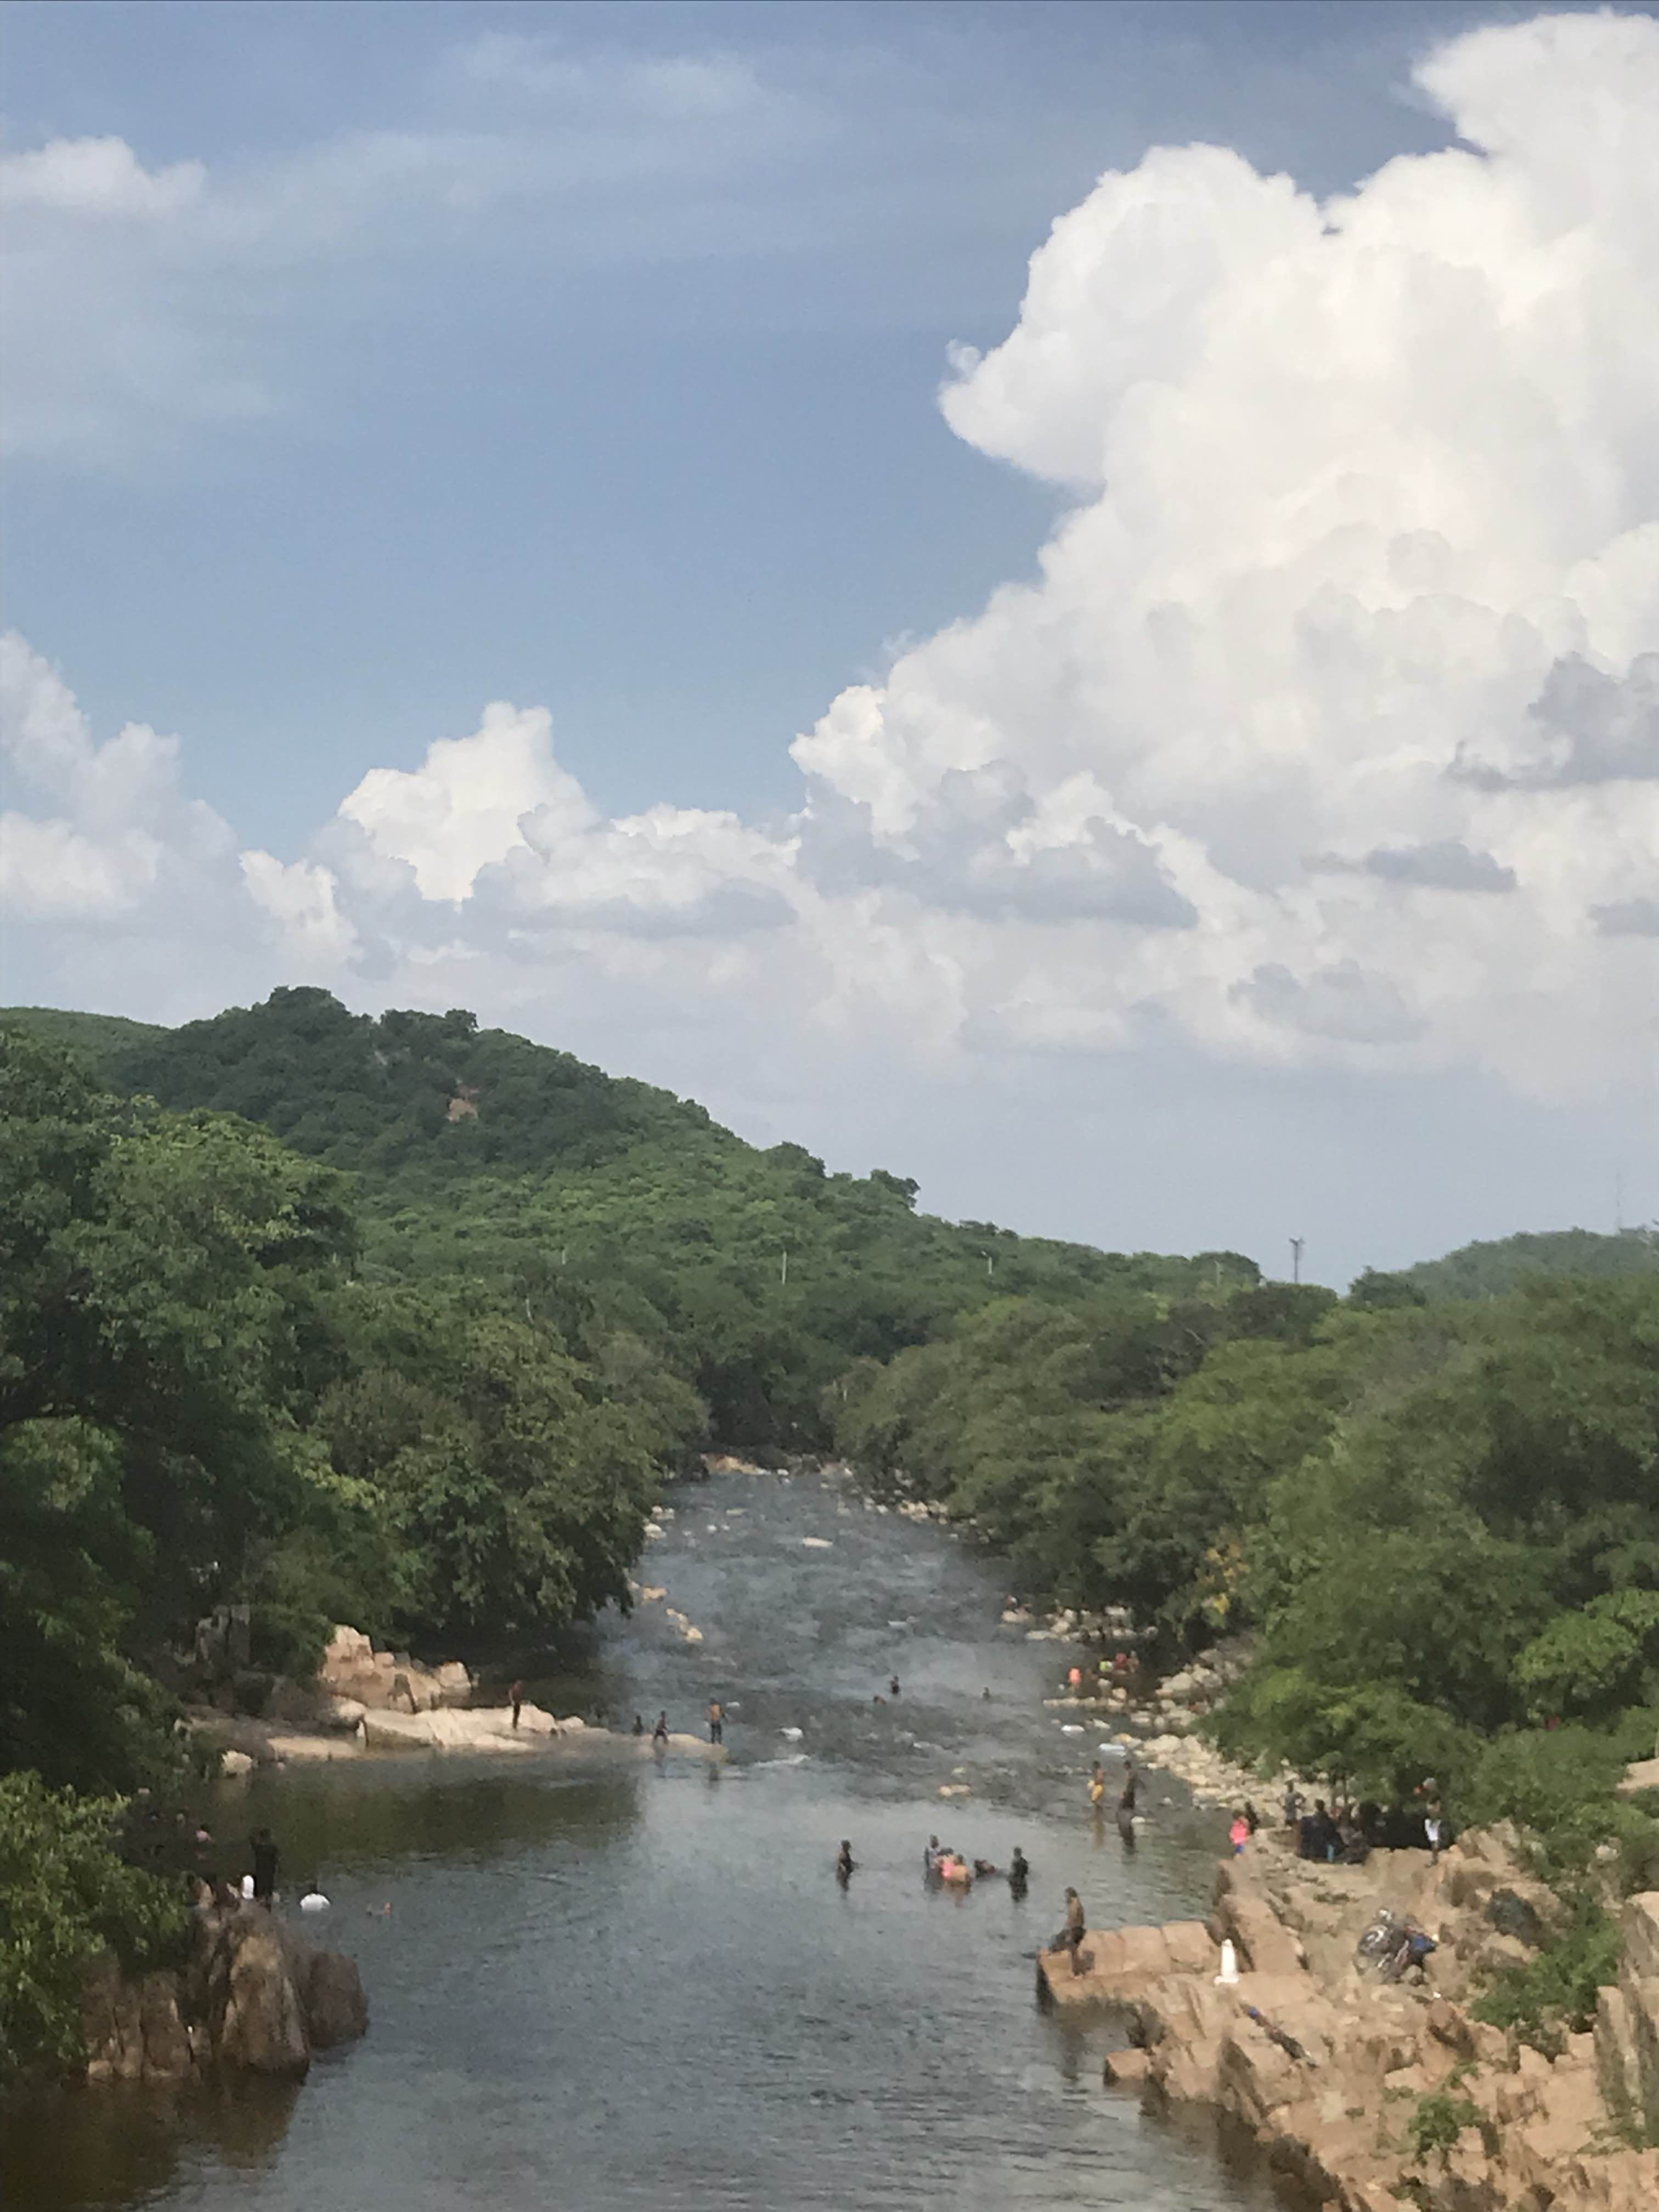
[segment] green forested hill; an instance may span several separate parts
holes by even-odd
[[[1434,1261],[1419,1263],[1403,1272],[1403,1279],[1434,1299],[1462,1299],[1506,1296],[1538,1276],[1571,1274],[1603,1281],[1659,1273],[1659,1236],[1644,1229],[1607,1234],[1575,1229],[1549,1232],[1519,1233],[1500,1240],[1472,1243]]]
[[[716,1437],[747,1445],[808,1446],[828,1440],[819,1400],[854,1358],[889,1357],[994,1298],[1032,1294],[1066,1302],[1126,1294],[1214,1301],[1259,1281],[1255,1264],[1236,1254],[1124,1255],[917,1214],[915,1183],[880,1170],[863,1178],[836,1173],[792,1143],[759,1151],[718,1126],[700,1106],[500,1030],[480,1030],[471,1013],[353,1015],[325,991],[304,988],[184,1027],[100,1041],[99,1070],[120,1093],[153,1097],[165,1108],[237,1113],[353,1179],[363,1238],[362,1272],[374,1282],[477,1279],[531,1319],[548,1321],[579,1345],[624,1330],[692,1382],[708,1405]]]
[[[134,1048],[168,1036],[165,1028],[123,1018],[48,1008],[0,1008],[0,1026],[24,1027],[46,1042],[74,1053],[98,1073],[106,1077],[115,1064]]]

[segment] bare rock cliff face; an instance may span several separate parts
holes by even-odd
[[[313,2054],[364,2033],[368,2025],[368,2004],[356,1964],[340,1954],[322,1950],[258,1905],[209,1905],[195,1911],[190,1960],[184,1968],[126,1980],[114,1958],[106,1955],[89,1971],[82,1996],[82,2020],[88,2083],[120,2081],[177,2085],[222,2069],[299,2080],[307,2075]]]
[[[1602,2089],[1610,2109],[1624,2126],[1659,2142],[1659,1893],[1650,1893],[1627,1899],[1622,1912],[1622,1957],[1618,1985],[1601,1990],[1594,2038]]]
[[[1244,1857],[1222,1862],[1210,1922],[1088,1933],[1075,1972],[1065,1950],[1041,1954],[1039,1980],[1061,2010],[1113,2007],[1127,2021],[1133,2048],[1108,2061],[1107,2080],[1169,2100],[1209,2103],[1249,2125],[1275,2166],[1297,2179],[1333,2212],[1651,2212],[1659,2203],[1659,2151],[1630,2147],[1659,2112],[1659,1893],[1628,1901],[1621,1984],[1604,1993],[1596,2034],[1569,2036],[1554,2060],[1469,2016],[1464,2003],[1489,1967],[1532,1954],[1561,1909],[1552,1893],[1522,1869],[1513,1833],[1470,1833],[1432,1866],[1419,1853],[1376,1852],[1364,1868],[1306,1864],[1264,1832]],[[1423,1986],[1379,1983],[1355,1962],[1358,1935],[1382,1905],[1409,1914],[1440,1940]],[[1462,2126],[1441,2148],[1422,2150],[1413,2142],[1413,2115],[1443,2099]],[[1219,1979],[1223,1940],[1233,1944],[1239,1972],[1232,1984]]]

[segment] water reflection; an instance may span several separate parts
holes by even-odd
[[[65,2089],[0,2105],[0,2203],[8,2206],[118,2206],[166,2195],[178,2177],[181,2147],[208,2150],[224,2166],[248,2174],[275,2165],[301,2092],[295,2084],[250,2081],[231,2088],[161,2092],[132,2087]]]

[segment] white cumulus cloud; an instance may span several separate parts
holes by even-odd
[[[1640,1080],[1653,1048],[1659,771],[1659,23],[1578,14],[1480,31],[1442,47],[1419,72],[1461,143],[1394,162],[1327,203],[1218,148],[1163,148],[1102,180],[1036,251],[1017,326],[984,356],[960,353],[941,403],[954,429],[988,454],[1074,488],[1037,574],[899,656],[882,684],[850,686],[792,749],[805,781],[798,813],[780,825],[670,805],[608,819],[559,762],[546,713],[495,703],[475,731],[364,777],[300,861],[230,852],[223,824],[178,797],[173,744],[137,727],[94,749],[62,684],[19,644],[18,756],[41,801],[9,833],[17,910],[110,921],[158,945],[211,908],[250,984],[307,972],[381,999],[571,1011],[628,1035],[665,1024],[806,1059],[817,1047],[956,1069],[1176,1046],[1243,1067],[1481,1073],[1536,1098],[1592,1097]]]
[[[132,148],[118,137],[52,140],[43,147],[0,157],[0,203],[14,209],[40,209],[96,217],[155,217],[168,216],[200,197],[208,175],[202,163],[189,160],[152,171],[145,168]]]

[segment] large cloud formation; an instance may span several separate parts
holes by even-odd
[[[714,997],[770,1039],[874,1037],[919,1057],[1116,1051],[1173,1032],[1220,1060],[1382,1070],[1480,1069],[1537,1098],[1590,1097],[1641,1078],[1653,1051],[1659,857],[1659,23],[1581,14],[1479,31],[1440,47],[1417,72],[1460,143],[1390,163],[1347,196],[1322,204],[1222,149],[1165,147],[1101,181],[1035,253],[1018,327],[989,355],[958,354],[941,404],[963,440],[1074,492],[1038,574],[896,659],[884,684],[848,689],[792,750],[805,780],[799,811],[781,827],[665,806],[607,821],[556,761],[548,716],[499,704],[413,769],[371,772],[299,863],[236,849],[227,825],[179,793],[177,744],[135,727],[96,748],[58,676],[20,640],[8,646],[6,749],[35,806],[4,817],[4,895],[40,939],[47,988],[86,998],[92,972],[149,975],[157,1012],[305,974],[358,996],[542,1011],[547,1023],[602,1002],[619,1021],[692,1018]],[[187,167],[145,181],[104,148],[71,165],[36,162],[31,188],[93,216],[197,190]]]

